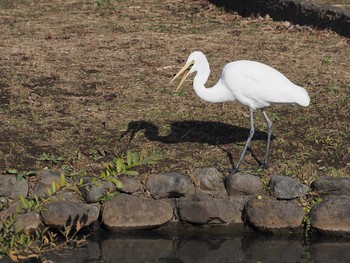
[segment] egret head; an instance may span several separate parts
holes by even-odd
[[[183,73],[185,73],[180,82],[176,90],[177,91],[178,91],[180,87],[181,87],[188,75],[194,72],[196,72],[201,65],[205,65],[208,64],[207,60],[205,56],[202,52],[198,51],[193,51],[188,58],[186,63],[175,76],[171,81],[170,83],[171,83]],[[207,63],[202,63],[205,62]]]

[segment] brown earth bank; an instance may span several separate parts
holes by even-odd
[[[115,155],[122,156],[129,150],[160,151],[164,158],[158,164],[140,169],[141,174],[179,171],[189,176],[194,168],[204,166],[231,167],[237,160],[249,132],[249,116],[246,109],[235,103],[219,104],[205,103],[195,96],[189,80],[181,91],[177,92],[169,82],[192,50],[202,50],[207,56],[213,71],[208,86],[216,82],[225,63],[241,59],[256,60],[273,66],[294,82],[306,88],[311,98],[310,107],[282,106],[268,109],[268,113],[274,124],[274,136],[269,169],[260,173],[264,178],[274,174],[283,174],[295,177],[307,184],[322,175],[347,176],[350,168],[349,121],[350,45],[348,39],[328,30],[320,30],[285,22],[277,22],[266,16],[243,17],[235,13],[228,13],[207,1],[141,1],[137,0],[129,1],[11,1],[1,0],[0,5],[0,36],[0,171],[16,168],[20,172],[39,169],[46,166],[60,168],[70,174],[97,175]],[[257,134],[252,143],[251,153],[246,156],[242,169],[256,167],[264,154],[266,131],[264,120],[257,114],[256,126]]]

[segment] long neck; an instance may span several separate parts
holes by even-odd
[[[208,79],[210,74],[210,71],[209,64],[207,63],[201,66],[201,67],[197,69],[197,73],[194,79],[193,83],[193,87],[197,95],[197,96],[206,101],[215,103],[229,101],[233,101],[234,99],[233,95],[232,95],[221,80],[221,78],[213,87],[209,88],[206,88],[205,85]]]

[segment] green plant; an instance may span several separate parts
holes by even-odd
[[[49,250],[45,247],[54,243],[56,239],[56,234],[48,231],[49,227],[42,229],[41,227],[33,232],[31,232],[25,229],[21,229],[16,226],[17,219],[19,215],[18,210],[10,216],[1,219],[0,230],[0,259],[5,255],[10,257],[12,261],[17,262],[22,259],[39,258],[40,254]]]
[[[21,195],[19,199],[19,204],[11,215],[5,216],[4,212],[0,222],[0,258],[5,255],[9,256],[13,261],[18,262],[18,260],[32,258],[39,258],[43,252],[46,252],[50,250],[59,250],[63,247],[73,243],[77,247],[86,242],[85,237],[81,238],[77,238],[77,233],[82,228],[79,221],[74,227],[66,227],[60,231],[65,240],[59,244],[57,242],[57,234],[50,231],[48,227],[44,228],[40,228],[32,232],[25,229],[19,229],[16,225],[18,216],[23,212],[35,211],[37,212],[41,210],[46,203],[50,200],[53,195],[58,193],[61,190],[70,186],[62,172],[58,181],[52,183],[52,185],[46,189],[46,197],[39,198],[35,195],[34,199],[29,199]],[[1,210],[8,208],[9,204],[1,203]]]
[[[265,191],[269,191],[270,193],[269,179],[263,176],[261,176],[261,179],[263,183],[263,188]]]
[[[0,248],[0,256],[7,254],[13,261],[17,261],[21,258],[18,255],[20,251],[28,251],[28,247],[32,244],[32,238],[24,232],[22,230],[21,233],[16,229],[14,225],[17,219],[18,214],[17,213],[12,216],[2,219],[2,223],[0,226],[0,242],[2,245]]]
[[[324,64],[330,64],[332,62],[332,58],[330,57],[324,57],[322,61]]]
[[[46,195],[46,198],[43,197],[39,199],[36,195],[34,195],[34,199],[29,199],[21,195],[20,196],[19,201],[20,199],[21,209],[22,209],[26,212],[33,211],[39,211],[42,206],[49,201],[51,197],[59,191],[66,187],[70,186],[65,177],[63,173],[61,173],[59,180],[60,181],[52,182],[51,187],[47,187],[45,191]]]
[[[39,158],[38,159],[38,160],[43,161],[49,161],[54,164],[58,164],[60,162],[65,161],[65,158],[61,156],[56,156],[52,154],[42,153],[44,154],[41,154]]]
[[[322,198],[317,196],[315,197],[314,197],[310,200],[306,201],[307,203],[303,208],[305,212],[305,217],[304,215],[303,221],[305,228],[305,238],[308,239],[311,228],[311,223],[310,212],[312,207],[318,203],[322,201]]]
[[[95,2],[98,7],[103,6],[107,4],[109,4],[109,0],[96,0]]]
[[[145,150],[141,150],[140,152],[127,151],[126,158],[119,157],[115,157],[108,165],[105,171],[101,172],[99,179],[105,180],[111,177],[122,174],[135,176],[139,174],[138,172],[132,169],[138,166],[145,165],[149,165],[156,164],[161,158],[162,160],[162,155],[158,152],[154,152],[150,154]],[[115,180],[111,182],[116,183]]]
[[[101,202],[105,202],[110,200],[119,193],[117,192],[106,192],[104,195],[99,198],[99,199]]]
[[[33,211],[38,211],[41,205],[41,203],[38,197],[37,198],[36,194],[34,199],[28,199],[25,197],[21,195],[20,196],[20,201],[22,209],[26,212]]]
[[[340,89],[340,86],[336,84],[332,84],[328,86],[328,89],[333,93],[338,93]]]
[[[2,211],[9,207],[10,203],[10,199],[7,197],[5,197],[1,200],[0,205],[0,211]]]
[[[60,229],[59,231],[65,239],[65,243],[72,242],[72,241],[79,244],[81,242],[75,242],[76,241],[77,241],[76,237],[78,233],[82,226],[81,225],[80,221],[76,221],[78,222],[74,225],[66,226],[65,224],[63,230]],[[85,241],[85,236],[84,239]]]
[[[32,171],[23,171],[21,172],[15,169],[7,169],[6,172],[7,174],[11,174],[16,175],[16,180],[19,181],[23,179],[24,178],[26,178],[36,174],[36,171],[30,170]]]

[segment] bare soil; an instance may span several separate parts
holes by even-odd
[[[272,143],[270,166],[262,175],[283,174],[297,177],[306,183],[322,175],[346,176],[350,174],[349,110],[350,84],[350,40],[329,31],[297,26],[260,17],[243,18],[233,13],[227,13],[206,1],[143,0],[51,1],[20,1],[0,0],[0,161],[1,172],[14,168],[23,171],[52,166],[77,174],[97,175],[115,155],[122,156],[129,150],[159,150],[165,158],[158,164],[140,171],[145,174],[178,170],[189,175],[194,168],[206,166],[229,167],[237,161],[249,132],[249,110],[235,103],[212,104],[201,101],[193,92],[190,77],[181,92],[175,92],[175,85],[170,85],[169,81],[182,65],[191,51],[200,50],[206,54],[213,70],[207,86],[214,84],[219,77],[222,66],[230,61],[242,59],[256,60],[273,66],[294,82],[306,88],[311,98],[311,105],[306,108],[295,106],[275,106],[267,111],[274,124],[274,139]],[[251,145],[251,153],[246,156],[242,168],[255,168],[264,155],[266,134],[266,124],[258,111],[256,117],[257,135]],[[39,160],[43,152],[51,156],[52,162]],[[53,161],[59,157],[64,157],[66,161]]]
[[[339,8],[343,10],[350,11],[350,0],[306,0],[312,3],[324,5],[329,5],[334,7]]]

